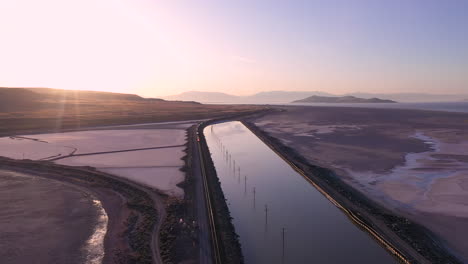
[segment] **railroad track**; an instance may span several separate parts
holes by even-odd
[[[215,222],[212,204],[210,193],[207,180],[206,173],[204,156],[201,150],[201,144],[199,134],[203,132],[199,130],[201,126],[199,123],[196,130],[197,131],[196,138],[196,144],[198,149],[200,160],[201,173],[202,173],[203,186],[205,198],[207,210],[210,230],[213,258],[215,264],[222,264],[218,238]]]

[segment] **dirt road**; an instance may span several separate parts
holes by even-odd
[[[198,228],[199,236],[198,234],[200,251],[199,254],[199,263],[208,264],[213,263],[212,258],[212,249],[210,239],[210,231],[205,197],[204,193],[203,180],[201,170],[201,162],[198,147],[197,140],[197,136],[194,132],[193,135],[189,137],[189,142],[192,146],[192,152],[193,168],[192,166],[195,188],[195,202],[197,219],[199,230]]]

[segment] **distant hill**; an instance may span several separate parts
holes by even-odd
[[[9,111],[13,111],[17,109],[26,109],[30,110],[39,106],[41,101],[48,98],[48,96],[39,94],[26,89],[4,88],[0,88],[0,111],[4,112]]]
[[[305,92],[303,91],[274,91],[262,92],[258,93],[248,96],[237,96],[219,92],[189,91],[191,92],[186,92],[176,95],[164,97],[164,99],[169,100],[179,100],[186,101],[190,100],[197,101],[203,103],[211,103],[244,104],[264,104],[283,103],[287,103],[291,101],[314,95],[327,96],[333,96],[335,95],[324,92],[316,91]]]
[[[381,93],[362,93],[358,92],[356,93],[349,93],[344,95],[353,96],[363,98],[385,98],[390,100],[394,100],[400,102],[453,102],[460,101],[460,98],[466,98],[468,95],[466,94],[439,94],[417,93],[391,93],[387,94]]]
[[[18,89],[23,89],[49,96],[60,100],[70,99],[74,99],[76,98],[84,100],[144,100],[144,98],[134,94],[129,94],[106,92],[92,91],[74,90],[70,90],[47,88],[15,88]]]
[[[46,131],[57,132],[67,129],[71,129],[109,125],[136,124],[173,121],[208,119],[257,110],[264,107],[238,105],[204,105],[192,102],[170,101],[153,98],[144,98],[135,95],[100,92],[78,91],[73,91],[53,89],[5,88],[0,88],[0,136],[25,135]]]
[[[204,103],[237,103],[239,100],[239,96],[230,95],[225,93],[217,92],[205,92],[193,91],[189,91],[177,95],[169,96],[163,98],[167,100],[188,101],[194,101]]]
[[[158,102],[164,102],[164,100],[155,98],[145,98],[132,94],[127,94],[106,92],[86,91],[80,91],[44,88],[4,88],[0,87],[0,111],[7,112],[22,110],[30,110],[42,108],[51,105],[61,104],[65,101],[75,103],[100,104],[112,102],[141,102],[145,101]]]
[[[205,103],[216,103],[239,104],[284,104],[312,96],[335,97],[352,96],[363,99],[382,98],[399,102],[449,102],[460,101],[468,96],[468,94],[438,94],[416,93],[391,93],[387,94],[381,93],[351,93],[342,95],[338,95],[320,91],[273,91],[261,92],[247,96],[237,96],[219,92],[191,91],[163,98],[169,100],[194,101]]]
[[[441,95],[418,93],[382,94],[366,93],[354,93],[343,95],[337,95],[319,91],[271,91],[261,92],[247,96],[237,96],[225,93],[219,92],[190,91],[176,95],[164,97],[166,100],[190,102],[195,103],[234,104],[285,104],[311,96],[334,97],[352,96],[364,99],[381,98],[401,102],[435,102],[464,101],[459,98],[467,98],[468,94],[448,95],[439,94]],[[37,104],[38,101],[45,102],[69,100],[96,101],[96,100],[113,101],[120,100],[127,101],[151,101],[156,102],[165,100],[156,98],[146,98],[133,94],[90,91],[53,89],[49,88],[0,88],[0,110],[17,106],[20,107],[31,107]]]
[[[298,100],[293,101],[293,103],[395,103],[395,101],[376,98],[364,99],[366,98],[360,98],[352,96],[333,97],[317,96],[311,96],[304,99]]]
[[[164,101],[163,99],[157,98],[146,98],[133,94],[129,94],[97,91],[75,90],[71,90],[48,88],[31,88],[27,87],[23,88],[17,87],[0,87],[0,97],[4,102],[6,99],[16,101],[29,101],[34,100],[34,101],[47,99],[50,100],[73,100],[77,99],[84,100],[113,100],[136,101],[142,100],[151,101]]]
[[[262,92],[249,96],[245,96],[253,102],[256,101],[263,103],[285,103],[311,96],[328,96],[332,97],[337,95],[319,91],[270,91],[268,92]]]
[[[30,101],[38,99],[41,96],[37,93],[26,89],[8,88],[0,88],[0,98],[5,102],[9,101],[12,102]]]

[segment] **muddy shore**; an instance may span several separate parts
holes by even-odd
[[[24,160],[19,161],[6,158],[0,158],[0,169],[33,175],[38,177],[60,181],[69,184],[85,189],[100,201],[108,216],[108,222],[107,231],[104,242],[105,255],[102,263],[127,263],[131,262],[144,263],[159,263],[159,259],[153,259],[153,235],[156,227],[161,221],[161,212],[164,208],[157,204],[161,201],[154,201],[158,196],[146,188],[121,180],[117,180],[114,176],[96,171],[89,167],[69,167],[48,162]],[[79,229],[73,232],[80,232]]]
[[[107,216],[96,197],[84,188],[58,181],[8,170],[0,170],[0,185],[2,200],[0,204],[0,258],[4,264],[15,264],[30,263],[33,258],[36,263],[66,263],[75,264],[88,263],[92,264],[101,262],[104,254],[104,237],[107,227]]]
[[[462,180],[464,168],[460,163],[463,155],[449,156],[430,152],[433,148],[416,136],[411,136],[418,131],[438,138],[448,143],[439,148],[446,151],[449,142],[463,142],[463,130],[466,125],[466,114],[420,111],[357,109],[339,109],[328,107],[282,107],[277,111],[264,115],[251,116],[245,120],[248,127],[287,160],[302,170],[310,178],[346,207],[356,212],[404,253],[408,258],[421,263],[461,263],[459,252],[463,252],[463,235],[454,231],[459,227],[466,226],[462,218],[455,218],[444,213],[426,212],[418,210],[404,210],[382,200],[382,191],[376,191],[377,197],[371,191],[374,186],[385,186],[387,179],[399,181],[396,176],[388,177],[386,172],[398,166],[408,166],[408,155],[430,155],[439,158],[452,159],[456,158],[458,163],[447,160],[438,164],[434,169],[429,161],[425,163],[426,170],[440,173],[442,169],[452,169],[459,173],[458,177]],[[452,191],[458,190],[448,178],[444,185],[429,185],[432,189],[431,193],[445,187],[445,194],[451,193],[462,199],[463,191]],[[381,175],[376,184],[363,187],[362,183],[369,178],[370,173]],[[388,189],[392,192],[403,191],[409,177],[402,174],[399,188]],[[426,203],[424,209],[433,209],[438,207]],[[416,168],[408,171],[414,174],[422,171]],[[464,209],[459,206],[457,213],[465,213]],[[444,203],[457,201],[444,199]],[[442,184],[443,178],[434,182]],[[442,196],[432,196],[440,201]],[[458,149],[451,148],[452,153]],[[405,171],[401,169],[393,172]]]

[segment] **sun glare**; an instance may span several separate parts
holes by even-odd
[[[0,28],[1,37],[10,41],[2,41],[0,71],[3,76],[7,76],[5,85],[18,86],[49,87],[79,90],[94,90],[120,92],[129,92],[133,89],[146,85],[160,74],[164,74],[164,68],[173,66],[169,62],[177,63],[179,53],[169,43],[183,43],[184,39],[179,39],[176,32],[169,33],[167,28],[176,28],[169,20],[160,21],[156,13],[151,15],[147,9],[156,10],[151,2],[117,1],[93,1],[89,0],[79,1],[60,1],[48,0],[44,1],[21,0],[17,1],[1,1],[0,6],[0,24],[9,26]]]
[[[264,4],[239,1],[207,1],[202,3],[173,1],[133,0],[90,0],[74,1],[52,0],[2,0],[0,4],[0,86],[54,87],[64,89],[109,91],[154,96],[170,95],[190,90],[219,91],[241,95],[270,90],[321,90],[333,93],[343,93],[359,91],[404,92],[409,88],[416,91],[440,93],[449,90],[454,93],[462,91],[466,85],[467,38],[462,33],[462,24],[444,17],[444,23],[434,24],[429,4],[423,8],[413,3],[404,4],[409,12],[401,12],[400,7],[390,4],[364,5],[358,0],[354,9],[347,4],[335,5],[327,2],[311,1],[299,8],[297,4]]]

